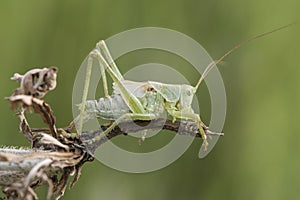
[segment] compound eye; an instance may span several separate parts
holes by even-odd
[[[192,95],[192,91],[191,90],[187,90],[186,92],[187,96],[191,96]]]

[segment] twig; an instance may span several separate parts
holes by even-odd
[[[100,140],[90,143],[94,140],[92,139],[102,134],[102,132],[106,130],[110,125],[102,125],[100,129],[95,131],[84,132],[80,135],[80,139],[83,144],[93,153],[96,149],[109,140],[117,136],[122,135],[127,135],[127,133],[132,133],[139,132],[145,130],[168,130],[180,135],[185,135],[195,137],[201,137],[200,132],[198,128],[196,123],[191,121],[179,121],[173,122],[170,120],[163,119],[159,118],[161,119],[157,119],[150,121],[145,121],[137,120],[133,122],[123,122],[121,123],[107,135],[102,137]],[[202,123],[202,127],[206,134],[210,136],[223,136],[223,133],[218,133],[210,131],[207,126]]]
[[[79,139],[81,143],[89,149],[89,151],[94,150],[109,140],[117,136],[122,135],[127,135],[127,133],[133,133],[142,131],[147,130],[168,130],[180,135],[184,135],[202,138],[196,123],[192,121],[180,121],[172,122],[172,120],[160,118],[150,121],[145,121],[139,120],[122,122],[114,129],[107,135],[102,137],[99,141],[95,142],[90,142],[96,137],[102,134],[102,132],[106,130],[110,125],[110,124],[100,126],[99,130],[84,132],[80,135]],[[225,134],[210,131],[206,125],[202,123],[202,127],[205,132],[207,136],[222,136]],[[34,132],[46,132],[50,133],[49,128],[32,128],[31,131]],[[68,132],[75,131],[74,128],[72,131],[70,127],[66,127],[68,128],[63,128],[58,129],[58,133]]]

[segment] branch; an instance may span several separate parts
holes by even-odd
[[[103,144],[115,137],[121,135],[127,135],[127,133],[134,133],[147,130],[168,130],[177,134],[181,135],[185,135],[193,137],[197,137],[201,138],[200,132],[196,123],[192,121],[180,121],[172,122],[172,120],[160,118],[155,120],[147,121],[139,120],[122,122],[110,132],[106,136],[102,136],[100,140],[94,141],[95,138],[99,136],[108,128],[109,128],[110,124],[102,125],[100,126],[99,130],[90,131],[84,132],[78,138],[80,143],[92,153]],[[66,128],[58,128],[57,130],[58,134],[64,135],[69,134],[76,131],[74,121]],[[219,133],[211,131],[209,129],[203,122],[201,125],[207,136],[214,136],[216,137],[225,135],[223,133]],[[52,133],[48,128],[32,128],[31,131],[34,132],[41,132]]]
[[[132,121],[126,122],[121,123],[106,136],[102,136],[100,140],[94,142],[93,139],[97,137],[102,134],[102,132],[106,130],[110,125],[102,125],[100,129],[95,131],[84,132],[80,135],[80,139],[83,144],[93,153],[96,149],[109,140],[117,136],[122,135],[127,135],[127,133],[133,133],[142,131],[147,130],[168,130],[180,135],[185,135],[195,137],[201,137],[198,127],[196,123],[191,121],[181,121],[171,122],[173,121],[160,118],[151,121],[147,121],[137,120],[133,122]],[[223,136],[223,133],[218,133],[210,131],[207,126],[202,123],[201,125],[207,136]]]

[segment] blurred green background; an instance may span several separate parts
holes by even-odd
[[[289,28],[260,39],[242,48],[227,58],[225,66],[220,67],[227,93],[227,116],[224,129],[226,135],[220,139],[214,150],[205,159],[199,160],[197,154],[201,143],[197,139],[183,156],[171,165],[161,170],[145,174],[128,174],[111,169],[98,162],[88,163],[84,167],[82,177],[72,190],[67,190],[63,199],[119,199],[126,200],[141,199],[172,200],[187,199],[300,199],[300,157],[300,129],[298,125],[300,117],[300,71],[298,58],[299,54],[299,25]],[[98,0],[79,1],[75,0],[49,0],[45,1],[31,0],[21,1],[12,0],[0,2],[0,57],[1,74],[0,72],[1,109],[0,124],[2,130],[0,136],[0,145],[28,146],[29,144],[18,131],[18,120],[4,97],[8,97],[18,84],[8,79],[16,72],[23,73],[32,68],[54,65],[59,67],[58,85],[56,90],[46,95],[45,100],[51,104],[57,119],[57,126],[66,126],[72,120],[72,89],[77,69],[98,40],[107,38],[120,32],[133,28],[148,26],[166,27],[181,32],[191,37],[203,45],[213,58],[218,58],[235,44],[251,36],[295,21],[299,19],[300,2],[296,0],[277,1],[265,0],[242,1],[232,0],[223,1],[217,0],[206,1],[188,0],[143,1],[139,0],[118,1]],[[206,93],[200,90],[199,95],[201,99],[201,115],[206,123],[209,119],[210,103]],[[136,63],[137,58],[141,64],[144,59],[135,55],[128,57],[124,56],[117,61],[118,66],[128,66],[120,69],[123,73]],[[182,66],[192,83],[196,83],[198,77],[188,72],[191,66]],[[29,122],[34,126],[45,126],[35,114]],[[45,191],[41,190],[41,200],[45,195]],[[148,145],[155,140],[144,141]]]

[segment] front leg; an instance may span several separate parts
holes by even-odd
[[[205,153],[207,150],[208,145],[209,145],[207,141],[207,137],[203,128],[201,124],[202,124],[202,122],[200,116],[198,114],[192,113],[183,112],[174,110],[175,109],[169,108],[171,109],[167,109],[168,113],[173,117],[173,119],[179,118],[180,119],[190,119],[197,123],[198,128],[202,139],[203,141],[202,146],[200,150],[199,155],[203,153],[202,151],[202,149]]]

